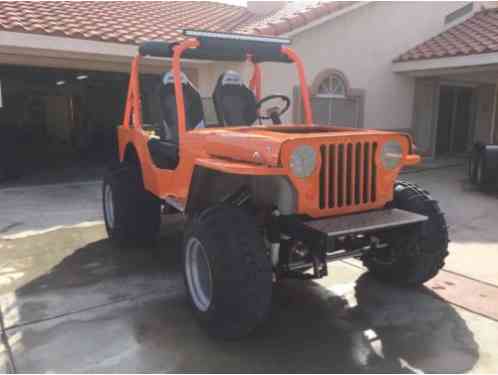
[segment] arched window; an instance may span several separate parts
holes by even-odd
[[[363,122],[364,100],[365,94],[364,90],[356,88],[351,88],[348,78],[342,71],[332,68],[321,70],[314,78],[310,88],[310,101],[312,108],[314,121],[318,124],[337,124],[342,126],[355,127],[359,128],[363,126]],[[298,121],[302,121],[301,113],[296,110],[295,117]],[[294,103],[299,103],[299,95],[297,92]]]
[[[345,98],[347,95],[347,86],[345,81],[343,77],[336,73],[332,73],[324,78],[319,84],[317,92],[317,96],[322,97]]]

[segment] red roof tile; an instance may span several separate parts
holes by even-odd
[[[273,35],[280,35],[294,30],[320,18],[348,7],[357,2],[315,1],[299,1],[297,2],[290,2],[272,14],[255,20],[253,19],[238,27],[238,31],[258,34]]]
[[[411,61],[436,58],[481,54],[492,52],[498,52],[498,8],[481,11],[466,20],[454,26],[434,37],[418,45],[404,53],[393,61],[397,62]]]
[[[88,1],[48,1],[44,2],[17,1],[13,2],[0,2],[0,30],[31,33],[132,44],[137,44],[146,40],[158,40],[173,41],[181,38],[181,30],[186,28],[225,32],[237,32],[276,35],[283,34],[350,5],[350,3],[326,2],[290,2],[268,16],[262,17],[250,12],[247,8],[208,1]]]

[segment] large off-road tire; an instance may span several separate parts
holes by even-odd
[[[212,336],[227,339],[233,339],[246,336],[265,320],[271,308],[272,288],[272,269],[270,259],[266,253],[262,236],[259,232],[255,220],[242,209],[230,206],[222,205],[207,209],[190,221],[185,232],[183,259],[185,281],[193,310],[201,325]]]
[[[380,235],[382,241],[389,244],[388,249],[380,249],[364,257],[363,262],[373,276],[380,280],[400,285],[419,285],[434,277],[444,265],[444,260],[448,253],[448,232],[445,218],[438,204],[428,193],[417,186],[406,182],[396,182],[394,189],[394,199],[390,206],[424,215],[428,217],[427,221],[414,226],[391,230]]]
[[[127,163],[124,163],[116,167],[109,169],[104,178],[102,192],[103,209],[106,229],[110,239],[122,245],[150,245],[154,243],[158,236],[160,225],[160,200],[149,192],[145,190],[140,172],[137,167]]]

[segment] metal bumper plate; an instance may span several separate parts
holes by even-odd
[[[311,231],[323,233],[328,237],[334,237],[357,233],[366,233],[374,231],[388,229],[422,222],[428,219],[426,216],[399,209],[385,209],[383,210],[373,211],[362,213],[322,219],[307,221],[301,223]]]

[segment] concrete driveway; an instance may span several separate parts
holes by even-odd
[[[498,196],[475,191],[466,183],[462,166],[403,175],[403,177],[419,183],[432,192],[447,213],[452,240],[446,270],[427,286],[416,290],[390,287],[371,280],[360,265],[353,261],[332,263],[329,277],[315,282],[287,281],[274,291],[273,312],[267,324],[250,337],[240,341],[228,342],[210,339],[197,325],[189,308],[180,268],[178,220],[164,223],[164,235],[155,249],[117,249],[108,242],[100,217],[100,186],[94,183],[22,188],[0,190],[0,303],[3,335],[0,344],[0,371],[37,372],[55,371],[128,372],[163,371],[204,372],[385,372],[497,372],[498,317],[493,309],[498,291],[498,230]]]

